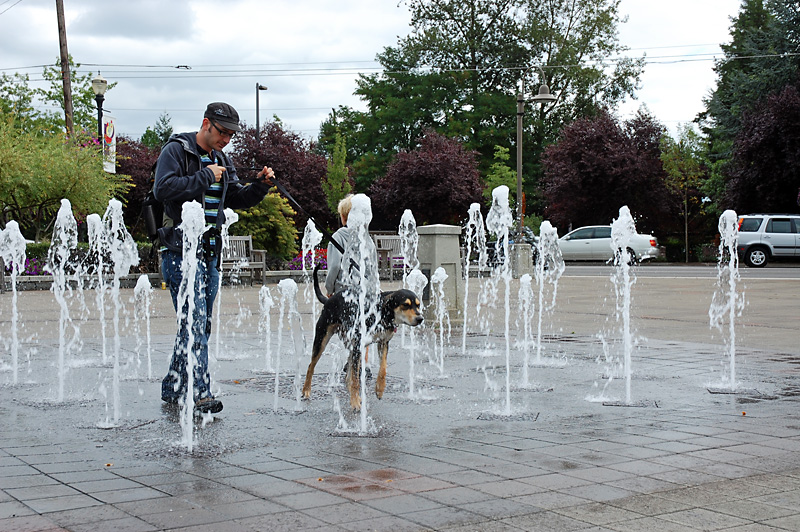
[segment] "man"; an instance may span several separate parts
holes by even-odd
[[[174,306],[178,312],[178,293],[183,280],[182,265],[183,237],[180,229],[182,205],[189,201],[196,201],[204,207],[206,225],[210,226],[203,238],[203,244],[199,252],[192,324],[193,346],[188,346],[188,302],[180,309],[178,331],[168,373],[162,382],[162,400],[176,405],[186,392],[188,379],[187,369],[188,349],[192,349],[196,363],[193,374],[195,409],[200,412],[220,412],[224,405],[211,394],[208,367],[208,341],[211,330],[212,309],[219,283],[218,261],[221,250],[220,230],[225,219],[224,212],[225,207],[239,209],[255,206],[266,196],[270,179],[275,176],[272,169],[265,166],[258,174],[256,183],[243,184],[239,181],[233,164],[222,150],[240,129],[238,113],[230,104],[215,102],[208,105],[199,131],[172,135],[158,158],[155,174],[154,197],[164,205],[164,226],[159,231],[162,259],[162,275],[170,290]]]

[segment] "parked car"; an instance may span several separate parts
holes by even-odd
[[[791,259],[800,260],[800,215],[794,214],[750,214],[739,218],[739,232],[737,250],[739,257],[748,267],[764,267],[771,259]]]
[[[611,225],[587,226],[576,229],[561,237],[558,241],[564,260],[581,260],[604,261],[613,260],[615,253],[611,246]],[[652,235],[638,234],[632,237],[628,253],[637,261],[658,257],[659,252],[656,238]]]

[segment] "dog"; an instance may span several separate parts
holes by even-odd
[[[329,298],[322,294],[318,280],[319,264],[313,270],[315,295],[323,306],[315,327],[311,361],[308,367],[303,389],[304,399],[310,399],[311,383],[316,365],[333,335],[338,333],[350,353],[346,376],[346,382],[350,395],[350,404],[353,409],[360,410],[361,404],[360,390],[361,344],[358,305],[355,294],[348,295],[345,291],[339,291]],[[377,343],[380,362],[378,374],[375,385],[376,396],[381,399],[385,390],[388,348],[389,342],[394,335],[397,326],[402,324],[415,327],[425,321],[420,311],[420,300],[413,291],[402,289],[400,290],[380,293],[376,311],[367,315],[367,340],[364,344]]]

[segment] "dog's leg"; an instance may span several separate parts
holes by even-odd
[[[318,322],[317,324],[312,351],[312,357],[308,368],[302,392],[304,399],[310,399],[311,383],[316,365],[324,351],[330,339],[336,331],[336,324],[325,327],[322,323]]]
[[[360,385],[360,379],[361,365],[360,354],[358,345],[351,350],[351,354],[346,377],[347,384],[350,395],[350,403],[352,408],[358,412],[361,408]]]
[[[379,360],[380,364],[375,386],[376,396],[380,399],[382,398],[386,385],[387,355],[388,357],[388,342],[378,342]]]

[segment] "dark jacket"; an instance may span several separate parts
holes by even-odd
[[[175,252],[182,253],[182,233],[179,228],[183,203],[194,200],[204,206],[205,191],[214,183],[214,175],[212,170],[202,167],[201,159],[195,133],[182,133],[171,136],[159,155],[155,172],[154,187],[155,199],[162,202],[164,207],[164,225],[158,231],[162,245]],[[222,176],[223,191],[215,226],[218,231],[225,220],[224,208],[242,209],[257,205],[266,196],[269,186],[261,182],[242,184],[239,180],[232,162],[224,152],[216,152],[226,169]],[[219,255],[222,239],[216,238],[216,254]]]

